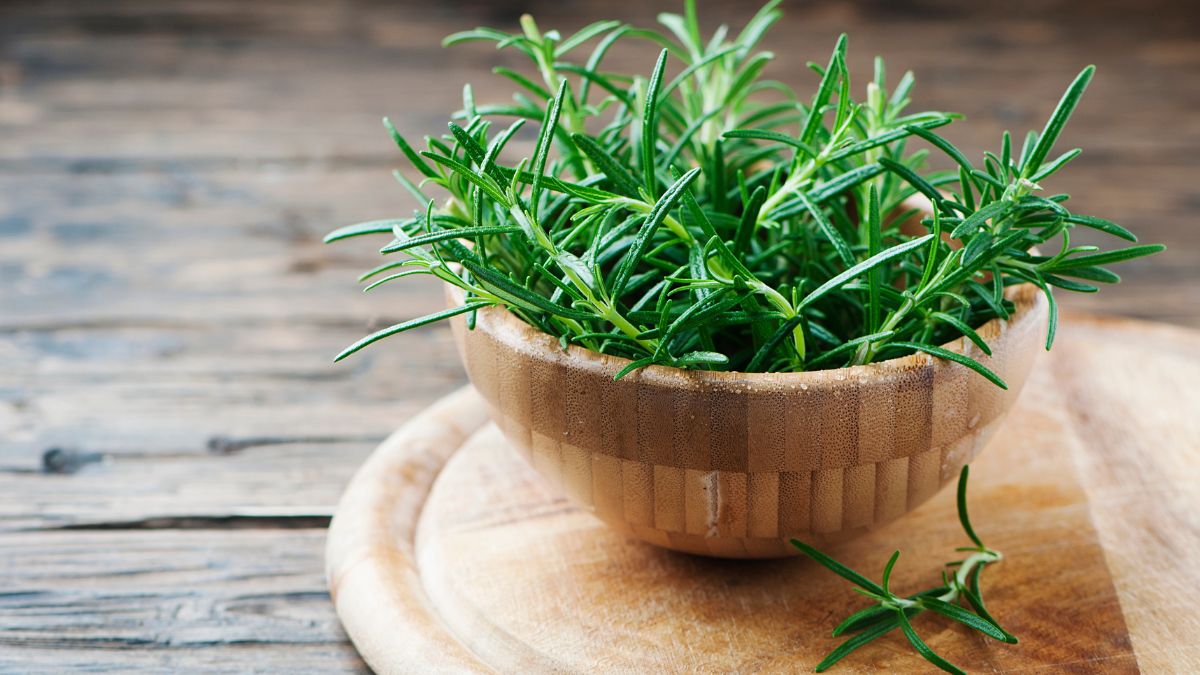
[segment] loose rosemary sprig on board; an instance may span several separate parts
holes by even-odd
[[[889,585],[891,573],[900,555],[900,550],[895,551],[885,566],[879,584],[850,569],[804,542],[794,539],[790,542],[812,559],[855,585],[854,589],[877,603],[850,615],[833,630],[833,636],[853,635],[824,658],[815,668],[816,672],[824,671],[857,649],[899,628],[912,646],[919,654],[942,670],[952,673],[964,672],[932,650],[917,634],[911,623],[913,617],[926,610],[942,615],[996,640],[1012,644],[1018,643],[1017,638],[1002,628],[985,607],[980,589],[980,576],[984,568],[1001,560],[1002,554],[985,546],[972,527],[967,511],[966,494],[969,469],[964,466],[958,479],[957,506],[960,523],[973,545],[955,549],[968,554],[966,558],[946,564],[941,585],[912,595],[900,596],[892,592]]]
[[[1067,195],[1040,196],[1041,184],[1081,152],[1075,149],[1051,159],[1050,152],[1093,74],[1091,66],[1081,71],[1041,132],[1030,132],[1016,149],[1009,135],[977,165],[934,130],[958,119],[954,113],[907,111],[914,79],[908,72],[891,86],[880,58],[862,100],[854,98],[843,35],[825,64],[809,64],[819,81],[808,98],[761,75],[773,55],[757,47],[764,33],[780,18],[777,1],[768,2],[738,33],[724,26],[703,37],[693,0],[686,1],[683,15],[661,14],[662,32],[601,20],[568,37],[524,17],[516,34],[485,27],[449,36],[446,45],[481,40],[528,57],[529,70],[493,69],[517,88],[511,104],[478,104],[469,85],[446,135],[425,137],[425,149],[417,150],[386,120],[388,131],[422,181],[395,174],[422,207],[410,217],[366,222],[334,231],[326,241],[373,234],[392,235],[382,253],[405,255],[364,273],[367,291],[412,275],[431,275],[465,291],[464,305],[382,329],[342,351],[339,360],[384,337],[487,306],[502,306],[563,343],[629,358],[631,370],[651,364],[698,369],[758,372],[838,368],[920,352],[962,363],[1000,386],[1005,384],[974,357],[938,347],[963,335],[987,355],[991,353],[975,329],[1014,310],[1005,288],[1027,282],[1038,285],[1052,304],[1047,349],[1053,340],[1057,315],[1053,289],[1087,292],[1120,279],[1105,266],[1161,250],[1159,245],[1104,250],[1070,243],[1075,227],[1092,228],[1132,242],[1136,237],[1115,223],[1067,210]],[[603,63],[615,46],[628,39],[649,41],[661,49],[645,76],[612,72]],[[914,216],[904,200],[920,193],[933,208],[914,234],[900,226]],[[531,152],[514,162],[507,159],[530,120],[538,126]],[[930,148],[955,162],[954,172],[929,172],[924,163]]]

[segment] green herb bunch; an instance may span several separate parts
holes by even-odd
[[[913,617],[927,610],[951,619],[996,640],[1012,644],[1018,643],[1018,639],[1000,626],[983,604],[980,577],[985,567],[1002,559],[1002,554],[985,546],[971,525],[966,504],[966,491],[969,472],[965,465],[960,474],[957,492],[958,517],[964,531],[974,545],[955,549],[968,555],[963,559],[948,563],[942,573],[942,585],[908,596],[897,596],[889,587],[890,576],[900,554],[899,550],[894,552],[884,567],[879,584],[852,570],[807,544],[793,539],[791,543],[812,559],[855,585],[854,590],[875,601],[874,605],[852,614],[833,630],[833,636],[853,635],[824,658],[814,670],[822,672],[859,648],[899,628],[916,651],[943,671],[960,674],[964,672],[931,649],[916,633],[911,623]]]
[[[1030,281],[1052,302],[1048,349],[1055,331],[1053,288],[1090,293],[1120,278],[1103,266],[1158,251],[1160,246],[1134,246],[1105,251],[1071,244],[1072,229],[1087,226],[1133,242],[1134,235],[1110,221],[1069,212],[1065,195],[1041,196],[1041,183],[1079,154],[1077,149],[1053,158],[1049,153],[1093,74],[1090,65],[1073,82],[1041,132],[1030,132],[1018,149],[1005,133],[999,154],[987,153],[978,167],[935,131],[959,116],[941,112],[907,112],[914,76],[906,72],[890,90],[881,58],[862,100],[854,99],[843,34],[825,65],[809,64],[820,80],[813,96],[801,99],[792,88],[761,76],[773,54],[757,49],[763,35],[780,17],[776,0],[768,3],[735,35],[725,25],[703,38],[693,0],[686,1],[684,15],[662,14],[663,33],[603,20],[566,38],[523,17],[519,34],[481,28],[449,36],[445,44],[484,40],[529,57],[530,72],[494,68],[518,88],[511,105],[477,105],[469,85],[446,135],[425,138],[426,150],[418,151],[385,120],[385,125],[422,180],[418,185],[395,173],[422,206],[411,218],[367,222],[336,230],[326,241],[371,234],[391,234],[383,254],[407,254],[364,273],[368,290],[411,275],[432,275],[465,291],[463,305],[383,329],[346,348],[338,360],[384,337],[428,323],[498,305],[562,342],[630,359],[629,370],[651,364],[711,370],[798,371],[862,364],[921,351],[965,364],[1002,387],[1004,383],[975,359],[937,346],[965,335],[985,354],[991,353],[974,329],[1014,310],[1005,287]],[[648,77],[610,72],[604,66],[606,54],[631,39],[655,42],[662,50]],[[529,120],[539,125],[531,155],[511,164],[502,158]],[[948,155],[958,170],[937,173],[924,169],[929,149]],[[911,195],[924,195],[932,211],[925,217],[904,205]],[[918,237],[901,231],[900,224],[916,216],[923,227]]]

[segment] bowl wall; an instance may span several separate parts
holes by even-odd
[[[899,517],[931,497],[980,452],[1015,401],[1040,349],[1047,316],[1046,299],[1030,284],[1008,289],[1018,311],[1007,321],[992,320],[978,331],[994,352],[989,358],[964,338],[944,346],[981,361],[1009,384],[1007,392],[958,364],[920,354],[858,367],[797,373],[719,373],[650,366],[614,382],[613,377],[629,361],[573,346],[564,351],[555,338],[540,332],[501,307],[479,310],[475,330],[467,330],[462,316],[452,320],[456,343],[471,381],[487,401],[494,423],[543,476],[561,487],[572,500],[612,526],[651,543],[676,550],[722,557],[776,557],[799,554],[785,539],[795,537],[818,544],[848,538]],[[461,302],[461,295],[451,288],[449,301]]]

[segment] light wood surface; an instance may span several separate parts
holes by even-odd
[[[380,673],[418,672],[432,665],[509,672],[606,671],[773,672],[811,668],[837,642],[828,630],[864,601],[838,578],[807,560],[722,561],[666,551],[621,534],[573,505],[529,467],[490,423],[466,438],[464,420],[479,421],[485,403],[468,388],[416,418],[384,444],[353,480],[332,527],[328,561],[338,612],[367,661]],[[1069,321],[1058,347],[1032,375],[1024,394],[989,449],[973,466],[970,500],[977,531],[1007,557],[985,575],[985,592],[994,615],[1022,640],[1014,647],[986,640],[935,617],[922,617],[915,625],[933,648],[972,672],[1195,672],[1200,666],[1200,613],[1191,601],[1200,579],[1200,498],[1200,428],[1193,413],[1200,408],[1200,334],[1157,326],[1074,317]],[[965,540],[955,517],[952,491],[946,491],[892,524],[828,550],[840,560],[875,577],[893,548],[903,549],[892,586],[909,593],[936,584],[939,568]],[[895,634],[851,656],[839,672],[928,670]],[[342,543],[352,539],[385,543],[364,555],[347,555]],[[387,583],[385,570],[402,570],[395,583]],[[423,507],[413,509],[413,500],[427,494]],[[452,638],[449,650],[430,646]],[[401,614],[398,624],[378,618]]]
[[[1048,303],[1036,286],[1025,284],[1008,289],[1016,310],[1009,319],[988,321],[978,332],[992,349],[989,357],[964,337],[942,346],[978,360],[1009,384],[1004,390],[962,365],[921,353],[857,367],[795,373],[696,372],[651,365],[614,380],[629,360],[560,344],[501,307],[480,309],[473,331],[461,316],[451,321],[467,373],[505,437],[547,480],[582,508],[623,532],[673,550],[729,558],[765,558],[801,555],[784,540],[798,536],[818,545],[848,539],[902,516],[930,498],[981,452],[1013,406],[1045,342]],[[462,304],[461,291],[447,286],[450,304]]]
[[[476,24],[516,30],[520,11],[533,11],[544,28],[574,29],[603,16],[647,24],[679,2],[356,2],[349,0],[11,0],[0,4],[0,672],[360,672],[365,668],[337,623],[322,574],[325,527],[348,480],[380,441],[422,408],[466,382],[446,326],[422,328],[332,367],[331,355],[371,330],[441,308],[440,288],[431,283],[397,284],[360,296],[353,278],[380,260],[373,245],[321,246],[322,234],[348,222],[408,214],[414,204],[389,174],[402,161],[378,122],[386,114],[410,137],[442,133],[469,80],[481,101],[506,102],[511,88],[489,72],[499,56],[489,44],[442,50],[441,37]],[[1099,70],[1062,142],[1087,149],[1050,188],[1072,193],[1074,209],[1115,219],[1169,251],[1119,268],[1126,282],[1095,296],[1060,296],[1067,305],[1200,327],[1200,227],[1196,226],[1200,124],[1200,4],[1174,0],[1017,2],[785,0],[786,16],[765,45],[780,57],[770,74],[804,89],[816,83],[804,61],[823,60],[839,31],[849,32],[856,87],[866,85],[874,54],[886,55],[892,81],[908,68],[915,70],[914,106],[965,112],[967,119],[943,129],[971,157],[997,146],[1000,130],[1039,127],[1066,83],[1087,62]],[[1161,484],[1136,465],[1113,475],[1107,504],[1119,516],[1126,493]],[[1152,459],[1178,444],[1149,413],[1132,426]],[[752,10],[744,3],[701,0],[705,26],[740,21]],[[656,54],[653,45],[632,44],[613,63],[648,73]],[[1150,591],[1181,605],[1187,595],[1170,575],[1149,575]],[[78,460],[47,471],[42,457],[57,447]],[[1107,411],[1096,427],[1101,438],[1125,433],[1112,429]],[[1167,623],[1161,614],[1142,612],[1144,622]]]

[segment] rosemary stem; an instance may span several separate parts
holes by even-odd
[[[685,228],[675,217],[669,215],[664,218],[663,223],[677,238],[689,245],[694,245],[697,243],[693,234]],[[632,210],[645,214],[649,214],[653,209],[653,205],[640,200],[628,198],[622,198],[618,200],[612,200],[612,203],[623,205]]]
[[[597,309],[600,309],[604,317],[620,330],[648,351],[655,352],[658,347],[658,341],[650,339],[638,338],[640,331],[614,308],[610,305],[605,305]]]
[[[816,160],[811,160],[805,163],[803,169],[789,176],[779,188],[766,199],[759,211],[758,221],[762,221],[788,197],[794,192],[801,188],[820,167]]]
[[[954,575],[954,582],[946,593],[942,594],[938,599],[951,604],[956,601],[964,588],[966,588],[971,573],[976,566],[989,564],[1000,561],[1003,557],[1000,552],[987,549],[981,549],[964,560]]]
[[[895,329],[916,304],[916,297],[908,296],[900,307],[889,314],[887,319],[878,332],[888,332]],[[875,342],[866,342],[859,346],[853,362],[856,365],[863,365],[870,362],[878,351],[886,343],[886,339]]]
[[[886,332],[896,329],[911,310],[920,304],[926,294],[944,278],[955,261],[954,256],[948,256],[933,277],[913,294],[907,294],[904,303],[890,314],[879,331]],[[855,365],[863,365],[870,362],[886,343],[887,339],[874,342],[864,343],[859,347],[852,362]]]
[[[658,341],[639,338],[641,331],[624,317],[616,308],[613,303],[597,297],[590,284],[579,276],[575,270],[569,267],[562,268],[566,276],[592,307],[597,310],[599,316],[608,321],[646,350],[655,351],[658,346]],[[535,217],[531,216],[515,204],[510,210],[511,215],[520,222],[533,234],[534,241],[553,256],[559,255],[559,249]],[[564,322],[569,322],[576,334],[581,334],[585,332],[580,324],[574,320],[563,318]]]
[[[935,597],[940,601],[952,604],[958,600],[963,590],[967,588],[969,578],[975,567],[994,563],[1000,561],[1003,557],[1000,552],[987,549],[981,549],[963,561],[956,572],[947,591]],[[923,608],[920,599],[915,599],[897,597],[884,600],[884,605],[903,609],[912,608]]]

